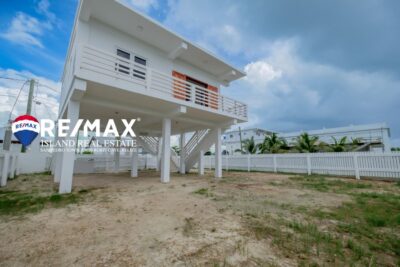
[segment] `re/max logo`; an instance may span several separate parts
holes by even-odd
[[[37,129],[37,126],[39,125],[32,123],[17,123],[15,126],[16,129],[24,128],[28,128]]]
[[[132,119],[129,121],[125,119],[120,119],[124,127],[121,135],[120,132],[115,123],[113,119],[109,119],[106,125],[102,134],[101,133],[101,119],[96,119],[92,121],[87,120],[79,119],[75,125],[70,125],[71,123],[69,119],[59,119],[57,123],[57,131],[58,137],[75,137],[82,128],[83,132],[83,136],[87,137],[89,132],[95,132],[95,137],[106,137],[112,135],[118,137],[124,137],[129,136],[134,137],[136,136],[132,128],[136,120],[137,119]],[[43,137],[47,136],[54,137],[54,128],[56,127],[55,122],[49,119],[41,119],[40,122],[41,136]],[[71,131],[71,126],[73,127]]]

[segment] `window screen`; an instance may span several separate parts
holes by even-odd
[[[117,49],[117,55],[126,59],[130,60],[130,53],[123,51],[124,50]]]
[[[139,64],[146,66],[146,60],[137,56],[135,56],[134,61]]]

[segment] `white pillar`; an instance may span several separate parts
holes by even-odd
[[[353,154],[353,159],[355,172],[355,176],[358,181],[360,178],[360,174],[359,170],[358,159],[357,154]]]
[[[57,164],[57,158],[59,153],[53,150],[52,154],[51,169],[51,174],[53,175],[54,179],[55,183],[56,181],[56,177],[55,179],[56,174]],[[58,139],[59,141],[58,134],[58,129],[59,128],[55,127],[55,134],[54,143],[57,144]]]
[[[222,153],[221,134],[222,132],[221,128],[216,128],[215,141],[215,178],[222,178]]]
[[[116,137],[115,139],[116,145],[114,147],[114,173],[119,173],[120,167],[120,137]]]
[[[185,174],[185,159],[186,155],[185,146],[185,133],[181,133],[180,136],[180,172],[181,174]]]
[[[383,136],[382,140],[384,148],[383,149],[384,152],[389,152],[390,154],[391,150],[391,147],[389,134],[389,130],[387,129],[383,129],[384,133],[383,131]]]
[[[311,157],[309,153],[308,152],[306,157],[307,163],[307,171],[308,175],[311,175]]]
[[[19,174],[19,155],[16,155],[15,168],[15,175],[18,176]]]
[[[131,173],[131,177],[138,177],[138,149],[137,147],[133,149],[132,156]]]
[[[202,175],[200,176],[204,175],[204,150],[202,150],[198,153],[200,153],[199,158],[198,167],[198,171],[199,175]]]
[[[54,182],[57,183],[59,183],[61,178],[61,174],[63,154],[62,152],[55,152],[55,158],[52,159],[55,160],[54,178]],[[64,139],[62,138],[58,138],[59,142],[61,143]]]
[[[0,187],[6,186],[7,182],[8,174],[9,164],[9,160],[10,156],[9,152],[7,152],[5,151],[3,155],[2,173]]]
[[[162,124],[163,122],[162,129],[162,141],[163,139],[162,146],[161,167],[161,182],[166,183],[170,182],[170,148],[171,150],[170,146],[171,124],[171,119],[169,118],[164,118]]]
[[[161,167],[161,162],[162,146],[162,137],[159,137],[157,152],[156,163],[156,171],[160,171]]]
[[[59,192],[60,194],[65,193],[70,193],[72,189],[73,173],[74,169],[75,153],[75,146],[74,148],[70,148],[62,153],[62,157],[60,167],[60,179]],[[67,117],[70,121],[70,127],[68,135],[66,138],[68,140],[75,140],[75,137],[69,137],[70,133],[77,122],[79,115],[80,104],[78,101],[70,100],[68,104],[67,113]]]
[[[10,157],[11,163],[10,170],[10,174],[9,178],[12,179],[14,179],[15,174],[16,162],[16,155],[11,155]]]

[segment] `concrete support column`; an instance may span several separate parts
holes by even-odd
[[[10,158],[11,161],[10,172],[9,178],[12,179],[14,179],[15,175],[15,171],[16,165],[17,156],[16,155],[12,155]]]
[[[222,129],[220,128],[216,128],[215,141],[215,178],[222,178],[222,143],[221,139]]]
[[[115,140],[116,143],[114,147],[114,173],[119,173],[120,167],[120,137],[116,137]]]
[[[185,133],[181,133],[180,136],[180,172],[181,174],[185,174],[185,160],[186,156],[185,145]]]
[[[169,118],[164,118],[162,124],[163,122],[162,129],[162,141],[163,139],[162,145],[161,166],[161,182],[166,183],[170,182],[170,148],[171,150],[170,146],[171,124],[171,119]]]
[[[156,165],[156,171],[160,171],[161,169],[161,162],[162,146],[162,137],[159,137],[157,152]]]
[[[133,150],[132,154],[131,171],[131,177],[138,177],[138,149],[137,147]]]
[[[8,177],[8,175],[10,155],[8,151],[5,151],[3,155],[3,162],[2,167],[1,180],[0,185],[1,187],[6,186]]]
[[[200,150],[199,160],[198,165],[198,174],[202,176],[203,174],[204,176],[204,150]]]
[[[55,155],[53,156],[53,160],[55,160],[54,177],[54,181],[55,183],[59,183],[61,178],[61,168],[63,156],[63,153],[61,152],[55,152]],[[64,139],[62,138],[58,138],[58,140],[61,144],[62,143]]]
[[[67,147],[66,151],[62,152],[62,156],[60,170],[60,178],[59,193],[61,194],[66,193],[70,193],[72,189],[73,176],[75,157],[75,148]],[[66,140],[75,140],[75,137],[70,137],[70,134],[77,122],[79,118],[79,114],[80,104],[78,101],[70,100],[68,104],[67,113],[67,117],[70,121],[70,126],[68,136],[67,134]]]
[[[388,131],[390,130],[387,130],[383,132],[383,138],[382,140],[384,148],[383,147],[384,152],[386,152],[390,153],[391,151],[391,146],[389,133]]]

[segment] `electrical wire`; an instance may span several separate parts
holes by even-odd
[[[14,103],[10,112],[9,118],[9,122],[11,119],[12,113],[15,107],[19,97],[25,85],[26,85],[29,80],[26,80],[22,85],[19,91]]]
[[[60,93],[59,90],[53,88],[49,86],[44,84],[38,83],[39,86],[47,88],[59,94]]]
[[[0,79],[4,79],[16,81],[26,81],[26,80],[14,78],[0,76]]]

